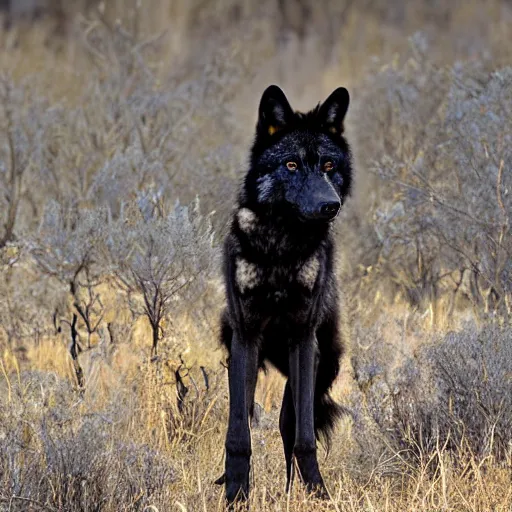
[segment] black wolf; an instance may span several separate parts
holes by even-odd
[[[327,495],[316,457],[316,437],[327,437],[342,409],[329,397],[329,390],[339,371],[339,362],[343,349],[338,330],[338,297],[333,268],[334,246],[330,228],[350,190],[352,173],[350,149],[343,135],[343,122],[349,103],[349,94],[345,88],[337,88],[325,102],[306,114],[294,112],[281,89],[270,85],[261,98],[255,139],[250,158],[250,167],[243,184],[229,234],[225,240],[224,267],[228,306],[222,317],[221,341],[229,351],[229,388],[230,402],[225,471],[226,499],[230,502],[248,497],[251,448],[249,422],[252,414],[258,369],[268,361],[287,377],[280,418],[280,426],[286,461],[288,489],[295,459],[302,480],[309,490],[321,496]]]

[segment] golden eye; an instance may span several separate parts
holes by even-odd
[[[297,163],[292,161],[288,162],[286,164],[287,169],[291,171],[296,171],[297,169]]]
[[[326,163],[325,161],[323,168],[325,172],[327,172],[332,171],[334,167],[333,162],[329,161],[327,161]]]

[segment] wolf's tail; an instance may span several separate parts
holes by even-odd
[[[347,413],[346,409],[335,401],[328,393],[322,395],[317,397],[315,401],[315,431],[317,439],[323,443],[328,451],[332,437],[332,436],[336,422]]]
[[[340,369],[340,361],[344,348],[338,328],[338,321],[337,314],[333,313],[330,317],[328,321],[324,322],[317,332],[317,336],[319,347],[320,357],[317,376],[314,411],[315,417],[315,430],[316,436],[328,449],[336,421],[342,417],[347,411],[344,407],[337,403],[331,396],[329,392],[331,387],[339,373]]]

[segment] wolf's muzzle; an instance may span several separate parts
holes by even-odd
[[[319,209],[318,218],[321,219],[330,220],[334,219],[337,215],[341,207],[341,203],[337,201],[326,202],[321,204]]]

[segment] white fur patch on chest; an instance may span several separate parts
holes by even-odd
[[[235,274],[236,282],[239,288],[242,293],[255,287],[259,284],[260,280],[260,273],[258,267],[253,263],[249,262],[243,258],[240,257],[236,259],[236,269]]]
[[[256,214],[251,210],[247,208],[241,208],[237,213],[237,218],[240,229],[246,233],[250,232],[255,229],[258,221]]]
[[[312,290],[316,282],[319,273],[320,267],[320,262],[317,255],[313,255],[310,259],[306,261],[299,271],[297,276],[298,282],[307,288]]]

